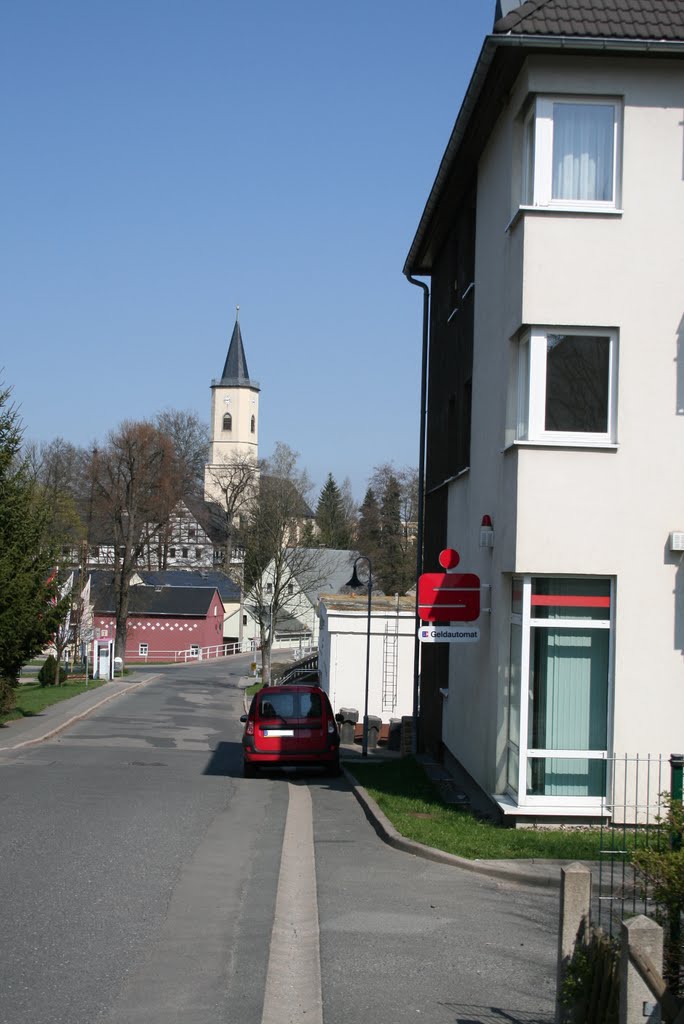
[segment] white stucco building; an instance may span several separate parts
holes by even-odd
[[[431,277],[426,480],[426,569],[436,568],[440,548],[457,548],[463,567],[491,585],[491,612],[480,617],[480,644],[424,651],[420,726],[427,746],[463,767],[505,812],[518,818],[597,815],[606,784],[605,758],[612,753],[670,753],[684,746],[684,546],[670,536],[684,528],[684,6],[636,0],[617,6],[605,0],[539,0],[519,6],[509,1],[486,39],[406,263],[406,275]],[[485,514],[494,522],[493,547],[480,547],[480,524]]]

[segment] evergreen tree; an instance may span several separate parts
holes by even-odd
[[[380,508],[373,489],[369,487],[360,508],[357,535],[357,546],[360,553],[365,555],[372,560],[375,575],[376,569],[376,564],[379,555],[381,531]]]
[[[380,523],[381,527],[380,544],[380,560],[377,573],[383,589],[387,593],[404,592],[404,561],[402,547],[402,527],[400,510],[401,494],[399,482],[394,474],[390,474],[386,482],[380,509]]]
[[[22,430],[16,410],[10,402],[11,388],[5,387],[0,390],[0,713],[11,709],[22,665],[42,650],[49,642],[64,612],[64,602],[57,602],[57,581],[55,569],[58,554],[49,540],[50,511],[30,471],[26,460],[21,458]]]
[[[327,480],[320,494],[316,510],[315,519],[319,530],[318,541],[321,547],[337,549],[348,549],[351,543],[352,533],[345,512],[342,496],[339,487],[329,472]]]

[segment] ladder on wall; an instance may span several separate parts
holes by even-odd
[[[390,712],[395,710],[397,702],[398,668],[398,626],[399,618],[397,613],[391,621],[386,623],[383,641],[383,670],[382,693],[382,710]]]

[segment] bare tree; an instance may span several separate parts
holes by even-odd
[[[271,651],[279,614],[283,611],[290,588],[305,590],[315,587],[320,573],[319,551],[297,546],[303,521],[312,515],[305,498],[312,487],[308,475],[297,467],[298,454],[285,445],[279,443],[272,458],[263,463],[258,494],[251,507],[245,554],[245,581],[249,594],[249,609],[259,625],[262,657],[262,678],[265,683],[271,683]]]
[[[130,580],[141,552],[148,524],[161,528],[179,499],[182,479],[171,440],[152,423],[125,421],[117,430],[109,434],[105,447],[92,455],[92,469],[94,513],[100,524],[111,532],[114,545],[114,581],[116,622],[115,655],[125,660]]]
[[[156,424],[159,430],[171,440],[183,479],[183,493],[192,494],[201,493],[203,485],[205,464],[207,463],[209,450],[209,427],[195,412],[185,410],[167,409],[157,415]]]
[[[210,467],[209,472],[214,494],[221,499],[215,503],[217,521],[220,517],[221,529],[225,536],[223,548],[223,570],[230,575],[236,570],[232,563],[234,550],[244,538],[245,528],[249,521],[252,508],[256,499],[259,481],[259,469],[254,459],[248,454],[237,452],[219,465]]]

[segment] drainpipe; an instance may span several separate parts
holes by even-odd
[[[418,605],[418,580],[423,570],[424,495],[427,395],[428,338],[430,293],[428,285],[414,278],[406,272],[408,282],[423,289],[423,317],[422,342],[419,457],[418,468],[418,509],[416,555],[416,590],[415,613],[414,668],[413,697],[413,713],[414,725],[412,743],[412,751],[415,755],[418,751],[420,678],[420,644],[418,638],[418,632],[421,623]]]

